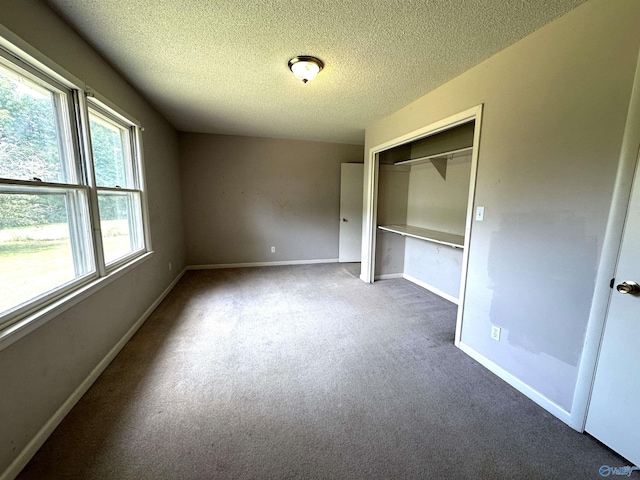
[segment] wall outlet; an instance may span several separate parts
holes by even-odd
[[[501,329],[500,327],[493,325],[492,324],[491,331],[491,338],[499,342],[500,341]]]
[[[276,250],[275,246],[271,246],[271,253],[275,253],[276,251]]]
[[[173,270],[172,269],[172,263],[170,262],[169,261],[168,266],[169,271]]]

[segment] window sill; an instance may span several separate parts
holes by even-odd
[[[110,273],[87,284],[35,312],[0,330],[0,352],[6,348],[51,320],[79,303],[148,260],[152,257],[153,251],[144,254]]]

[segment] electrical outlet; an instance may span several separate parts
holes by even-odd
[[[271,246],[271,253],[275,253],[276,251],[276,250],[275,246]]]
[[[491,338],[499,342],[500,341],[501,329],[500,327],[493,325],[492,324],[491,331]]]
[[[172,263],[170,262],[169,261],[168,266],[169,271],[173,270],[172,269]]]

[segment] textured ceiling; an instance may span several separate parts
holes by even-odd
[[[364,142],[364,128],[439,86],[582,3],[585,0],[267,0],[175,0],[49,0],[53,8],[85,38],[158,108],[177,129],[183,131],[303,139],[357,144]],[[291,75],[286,62],[295,55],[314,55],[325,61],[325,68],[314,81],[304,84]]]

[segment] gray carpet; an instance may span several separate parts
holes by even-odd
[[[359,265],[333,264],[188,272],[67,417],[22,472],[20,479],[391,479],[599,478],[600,465],[626,466],[626,462],[587,435],[578,434],[500,380],[453,346],[456,306],[404,280],[385,280],[368,286],[357,278]]]

